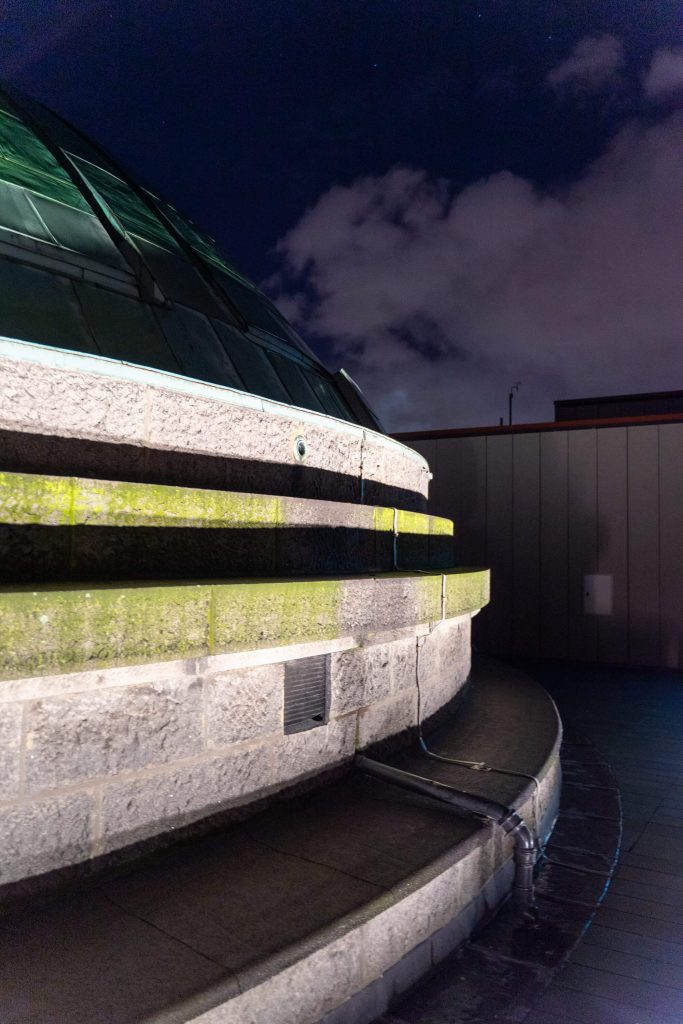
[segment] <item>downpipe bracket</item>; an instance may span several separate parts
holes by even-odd
[[[358,753],[354,761],[354,766],[363,773],[384,780],[407,790],[420,793],[495,823],[514,840],[515,848],[515,874],[512,892],[513,905],[526,922],[536,924],[538,917],[534,894],[534,870],[538,853],[538,845],[533,832],[514,808],[461,791],[445,783],[436,781],[374,760]]]

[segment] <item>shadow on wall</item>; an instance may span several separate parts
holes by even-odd
[[[398,569],[437,570],[453,567],[452,537],[447,535],[400,534],[395,545],[392,532],[355,528],[318,526],[294,526],[246,528],[224,528],[92,526],[0,525],[0,549],[4,553],[0,566],[0,584],[64,581],[169,580],[325,575],[389,572],[394,570],[394,550]]]
[[[142,447],[136,445],[0,430],[0,470],[19,472],[163,484],[358,503],[374,504],[414,511],[426,511],[426,502],[422,495],[414,491],[373,480],[365,480],[361,491],[360,476],[293,463],[289,464],[233,458]]]

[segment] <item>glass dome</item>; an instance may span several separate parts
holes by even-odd
[[[344,371],[331,375],[267,297],[223,256],[211,238],[166,202],[138,185],[89,139],[40,104],[0,90],[0,335],[131,362],[234,388],[371,427],[382,429],[356,386]]]

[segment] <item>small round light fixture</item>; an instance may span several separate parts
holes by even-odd
[[[307,446],[305,440],[302,436],[298,436],[295,440],[294,445],[294,454],[297,461],[302,461],[305,459],[307,452]]]

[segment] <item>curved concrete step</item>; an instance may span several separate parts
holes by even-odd
[[[559,816],[539,863],[536,884],[537,919],[521,923],[508,906],[484,926],[462,948],[447,958],[405,997],[392,1005],[389,1013],[374,1024],[514,1024],[524,1020],[572,954],[592,922],[608,890],[618,860],[622,830],[621,799],[615,776],[595,747],[574,736],[560,748],[563,778]],[[326,1018],[324,1024],[353,1024],[358,1019],[351,1003]]]
[[[175,848],[116,874],[101,875],[44,905],[29,902],[10,909],[0,923],[0,1003],[3,1019],[92,1024],[92,1020],[220,1024],[313,1024],[354,998],[356,1021],[368,1021],[386,1008],[387,1002],[465,939],[477,922],[506,895],[511,879],[511,844],[495,828],[426,799],[351,773],[340,781],[293,800],[283,801],[235,826]],[[468,789],[515,803],[545,836],[555,815],[559,785],[559,723],[552,703],[540,687],[520,675],[492,668],[472,682],[453,717],[428,741],[451,756],[478,760],[537,776],[541,788],[521,776],[466,772]],[[459,778],[466,769],[439,765],[414,752],[394,756],[435,777],[446,770]],[[512,740],[511,717],[518,727]]]

